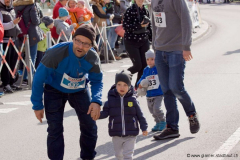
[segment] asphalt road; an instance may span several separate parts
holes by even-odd
[[[209,32],[204,36],[193,43],[192,48],[193,60],[187,63],[185,75],[185,85],[195,104],[201,123],[201,130],[196,134],[191,134],[189,130],[189,123],[181,105],[179,103],[180,119],[179,123],[180,129],[180,137],[176,139],[172,139],[160,141],[154,141],[152,137],[155,133],[150,132],[149,136],[145,137],[138,135],[134,158],[138,160],[154,160],[161,159],[176,160],[208,159],[208,156],[221,156],[226,153],[231,154],[236,157],[224,158],[233,160],[240,159],[240,146],[239,142],[240,136],[240,110],[239,108],[240,104],[239,93],[240,85],[239,81],[240,77],[240,33],[239,29],[240,23],[240,5],[228,4],[211,4],[209,5],[200,5],[202,18],[209,23],[210,27]],[[47,124],[45,118],[42,124],[37,121],[31,108],[30,96],[31,90],[18,92],[11,95],[7,95],[0,99],[4,103],[0,107],[0,160],[48,160],[46,144],[47,131]],[[64,116],[65,160],[75,160],[79,159],[79,128],[77,116],[72,108],[67,103]],[[99,136],[96,149],[98,153],[95,159],[99,160],[114,159],[114,153],[111,141],[111,137],[108,136],[107,127],[108,119],[97,121]],[[114,77],[117,70],[125,69],[132,64],[128,58],[111,64],[103,64],[102,66],[104,73],[104,82],[103,101],[106,100],[107,93],[114,81]],[[139,99],[141,107],[148,122],[150,131],[154,123],[153,119],[148,110],[145,96]],[[215,159],[220,160],[221,157]]]

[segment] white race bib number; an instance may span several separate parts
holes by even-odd
[[[154,16],[155,24],[156,27],[163,27],[161,28],[166,27],[166,17],[165,12],[153,12]]]
[[[60,85],[65,88],[68,89],[76,89],[85,88],[86,77],[84,75],[83,78],[73,78],[69,76],[65,73],[64,72],[62,80]]]
[[[160,84],[158,77],[158,75],[152,75],[145,78],[147,78],[147,79],[150,83],[149,87],[146,89],[149,90],[158,89]]]

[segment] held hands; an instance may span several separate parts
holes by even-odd
[[[18,24],[20,22],[21,18],[22,17],[19,17],[13,20],[14,25]]]
[[[149,24],[150,23],[144,24],[143,25],[144,21],[141,22],[141,27],[143,27],[143,28],[148,26]]]
[[[89,107],[89,109],[87,113],[87,114],[91,114],[92,119],[96,121],[98,118],[99,120],[100,114],[100,105],[96,103],[91,103]]]
[[[34,110],[36,118],[41,122],[39,123],[42,123],[42,119],[44,116],[44,110],[43,109],[41,110]]]
[[[143,131],[142,134],[143,136],[147,136],[148,135],[148,131]]]
[[[193,59],[193,57],[191,53],[191,51],[183,51],[183,57],[185,60],[186,61],[191,61],[189,60]]]

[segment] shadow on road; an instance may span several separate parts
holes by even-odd
[[[240,49],[233,51],[229,51],[224,54],[225,55],[229,55],[237,53],[240,53]]]

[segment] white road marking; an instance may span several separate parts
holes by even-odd
[[[117,72],[119,70],[108,70],[110,71],[105,71],[108,72]]]
[[[218,150],[213,153],[215,154],[212,154],[216,157],[212,157],[207,160],[222,160],[226,157],[218,157],[224,154],[228,154],[232,148],[234,148],[236,144],[240,141],[240,128],[238,128],[225,142]]]
[[[32,96],[30,95],[25,95],[22,97],[27,97],[28,98]]]
[[[119,67],[126,68],[131,67],[133,65],[124,65],[122,66]]]
[[[9,102],[3,104],[12,105],[28,105],[32,104],[31,101],[23,101],[19,102]]]
[[[7,108],[5,109],[0,109],[0,113],[8,113],[14,110],[19,109],[17,108]]]

